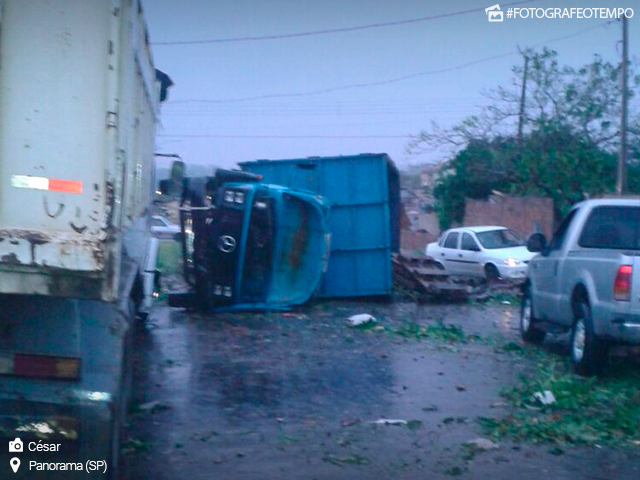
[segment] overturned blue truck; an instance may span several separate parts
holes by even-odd
[[[187,293],[170,293],[169,304],[175,306],[193,306],[205,311],[273,310],[286,308],[304,303],[316,292],[328,262],[330,240],[327,228],[328,207],[321,196],[280,186],[261,183],[261,176],[238,171],[218,170],[215,177],[186,178],[180,213],[184,276],[193,289]]]
[[[315,294],[321,297],[352,297],[390,295],[392,288],[391,253],[399,249],[399,215],[400,205],[398,172],[387,154],[363,154],[350,156],[247,162],[239,164],[244,171],[218,170],[215,177],[190,178],[184,181],[181,214],[181,230],[185,280],[193,287],[189,294],[172,294],[169,299],[171,306],[193,305],[206,311],[283,309],[304,303]]]

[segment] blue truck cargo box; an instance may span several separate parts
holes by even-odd
[[[400,192],[398,171],[387,154],[362,154],[353,156],[327,157],[312,157],[304,159],[280,160],[261,160],[239,163],[243,170],[263,176],[263,182],[314,192],[325,197],[330,206],[329,230],[332,236],[329,265],[319,294],[324,297],[350,297],[391,294],[392,285],[391,252],[399,249],[399,224]]]

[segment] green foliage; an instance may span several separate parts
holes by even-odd
[[[618,368],[613,376],[601,379],[580,377],[571,373],[567,362],[559,362],[546,358],[539,362],[537,370],[533,375],[523,378],[517,386],[505,390],[502,394],[517,411],[504,418],[482,418],[478,420],[488,434],[496,438],[507,437],[535,443],[602,444],[629,444],[637,442],[640,435],[640,374],[634,369]],[[543,392],[551,391],[557,401],[544,407],[532,396],[537,392]]]
[[[442,228],[447,228],[453,223],[463,222],[465,198],[485,199],[495,190],[514,195],[529,195],[553,198],[558,216],[562,216],[577,202],[589,197],[613,191],[615,184],[616,155],[603,150],[593,143],[580,137],[565,126],[545,125],[525,136],[520,145],[512,138],[499,138],[490,143],[472,142],[448,163],[451,173],[441,177],[434,190],[436,205]],[[639,192],[640,180],[630,174],[630,187]],[[637,166],[631,173],[640,170]]]
[[[409,338],[422,339],[426,339],[450,343],[465,343],[469,339],[460,326],[452,325],[447,325],[440,322],[433,325],[422,325],[415,323],[408,323],[391,331],[398,335]]]
[[[556,52],[545,49],[540,53],[528,51],[529,65],[526,102],[524,112],[524,133],[521,139],[516,138],[522,71],[521,67],[513,67],[514,79],[510,87],[499,87],[486,95],[492,102],[477,115],[469,117],[450,129],[444,130],[434,125],[431,131],[421,132],[408,146],[409,151],[423,151],[428,147],[454,146],[456,154],[444,165],[433,192],[441,228],[445,229],[463,220],[465,199],[486,199],[494,190],[513,195],[549,196],[555,202],[557,218],[563,216],[573,204],[587,198],[614,191],[618,142],[620,98],[620,67],[595,56],[593,62],[578,69],[559,65]],[[635,113],[631,112],[629,134],[630,162],[628,176],[629,193],[640,193],[640,121]],[[640,84],[640,78],[631,74],[630,91],[631,97]]]
[[[172,274],[179,275],[182,273],[182,258],[181,245],[179,242],[172,240],[161,240],[158,244],[158,252],[157,267],[164,275],[168,275]]]

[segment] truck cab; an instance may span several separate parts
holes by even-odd
[[[194,288],[193,300],[205,310],[231,310],[280,309],[306,302],[316,291],[327,265],[329,238],[327,231],[328,208],[321,196],[280,186],[258,183],[254,175],[238,172],[240,176],[249,176],[239,181],[222,182],[213,180],[196,182],[191,181],[188,190],[189,206],[181,208],[181,221],[185,277]]]

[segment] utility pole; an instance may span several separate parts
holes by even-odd
[[[626,190],[627,146],[627,128],[628,106],[628,27],[628,23],[626,14],[622,16],[622,66],[621,70],[622,78],[621,118],[620,139],[620,148],[617,168],[616,191],[616,195],[623,195]]]
[[[525,113],[526,93],[526,87],[528,72],[528,65],[529,59],[525,52],[523,55],[525,60],[523,73],[522,88],[521,93],[519,114],[518,131],[517,137],[518,143],[522,142],[523,131],[524,117]]]

